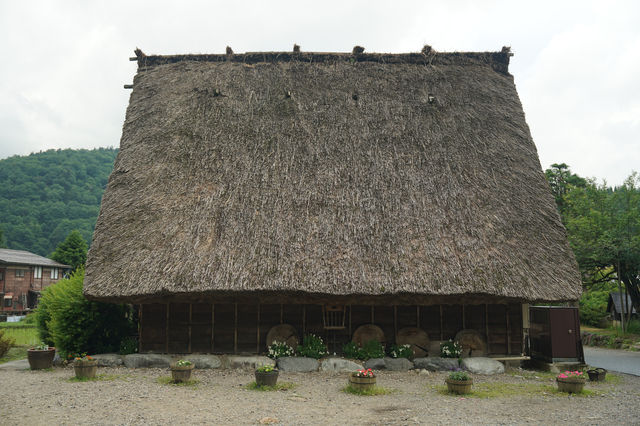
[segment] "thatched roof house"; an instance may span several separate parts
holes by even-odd
[[[308,303],[353,302],[406,304],[527,302],[576,300],[582,291],[577,266],[540,165],[508,65],[511,54],[507,47],[500,52],[468,53],[437,53],[427,46],[421,53],[395,54],[280,52],[212,55],[148,56],[137,50],[138,71],[134,82],[118,156],[103,199],[86,268],[85,295],[93,300],[145,303],[248,297],[272,304],[287,300]]]

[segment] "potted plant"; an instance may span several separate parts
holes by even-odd
[[[470,393],[473,384],[473,380],[466,372],[462,371],[452,371],[449,375],[445,381],[447,385],[448,391],[459,394],[465,394]]]
[[[361,369],[354,372],[350,374],[349,379],[349,385],[354,389],[362,391],[366,390],[371,389],[376,385],[376,376],[374,372],[370,369]]]
[[[95,378],[96,373],[97,369],[97,360],[90,356],[84,353],[74,357],[74,370],[76,378],[80,379],[89,378]]]
[[[256,369],[254,373],[257,386],[274,386],[276,385],[279,373],[278,369],[271,365],[264,365]]]
[[[557,385],[559,391],[570,393],[580,393],[583,389],[586,381],[583,373],[579,371],[565,371],[564,373],[560,373],[556,378]]]
[[[593,369],[586,370],[590,381],[605,381],[607,370],[603,368],[595,368]]]
[[[174,363],[170,365],[171,372],[172,376],[172,380],[177,383],[184,382],[190,380],[191,374],[194,368],[194,364],[190,361],[181,359]]]
[[[42,342],[40,344],[32,348],[27,351],[29,365],[32,370],[52,368],[53,364],[53,360],[55,355],[55,347],[51,347],[46,344]]]

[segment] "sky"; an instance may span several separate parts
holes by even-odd
[[[555,163],[567,163],[575,173],[617,186],[634,171],[640,170],[640,1],[461,1],[301,1],[116,1],[32,1],[0,0],[0,159],[55,148],[118,147],[130,91],[122,87],[133,82],[137,64],[128,60],[137,46],[147,54],[223,53],[228,44],[237,53],[249,51],[290,51],[295,42],[305,51],[350,52],[354,45],[364,46],[367,52],[417,52],[427,43],[438,51],[498,51],[504,46],[511,46],[513,54],[510,67],[544,169]]]

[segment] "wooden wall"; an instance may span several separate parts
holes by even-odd
[[[426,331],[432,341],[453,339],[458,331],[465,329],[474,329],[487,336],[489,354],[510,355],[520,355],[523,349],[522,304],[512,304],[400,306],[347,305],[345,327],[341,330],[324,330],[322,305],[286,304],[206,303],[140,304],[140,352],[173,353],[208,353],[253,354],[266,352],[266,336],[270,328],[279,324],[291,324],[298,330],[300,342],[304,334],[312,333],[323,337],[331,352],[340,353],[342,345],[350,340],[357,327],[366,324],[377,324],[384,332],[388,344],[395,343],[396,332],[405,327],[419,327]]]

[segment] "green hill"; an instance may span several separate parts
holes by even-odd
[[[9,248],[27,250],[45,256],[49,255],[71,230],[78,229],[89,244],[90,242],[99,210],[102,195],[118,150],[114,148],[100,148],[92,150],[50,150],[25,156],[14,156],[0,161],[0,228],[3,232],[5,245]]]

